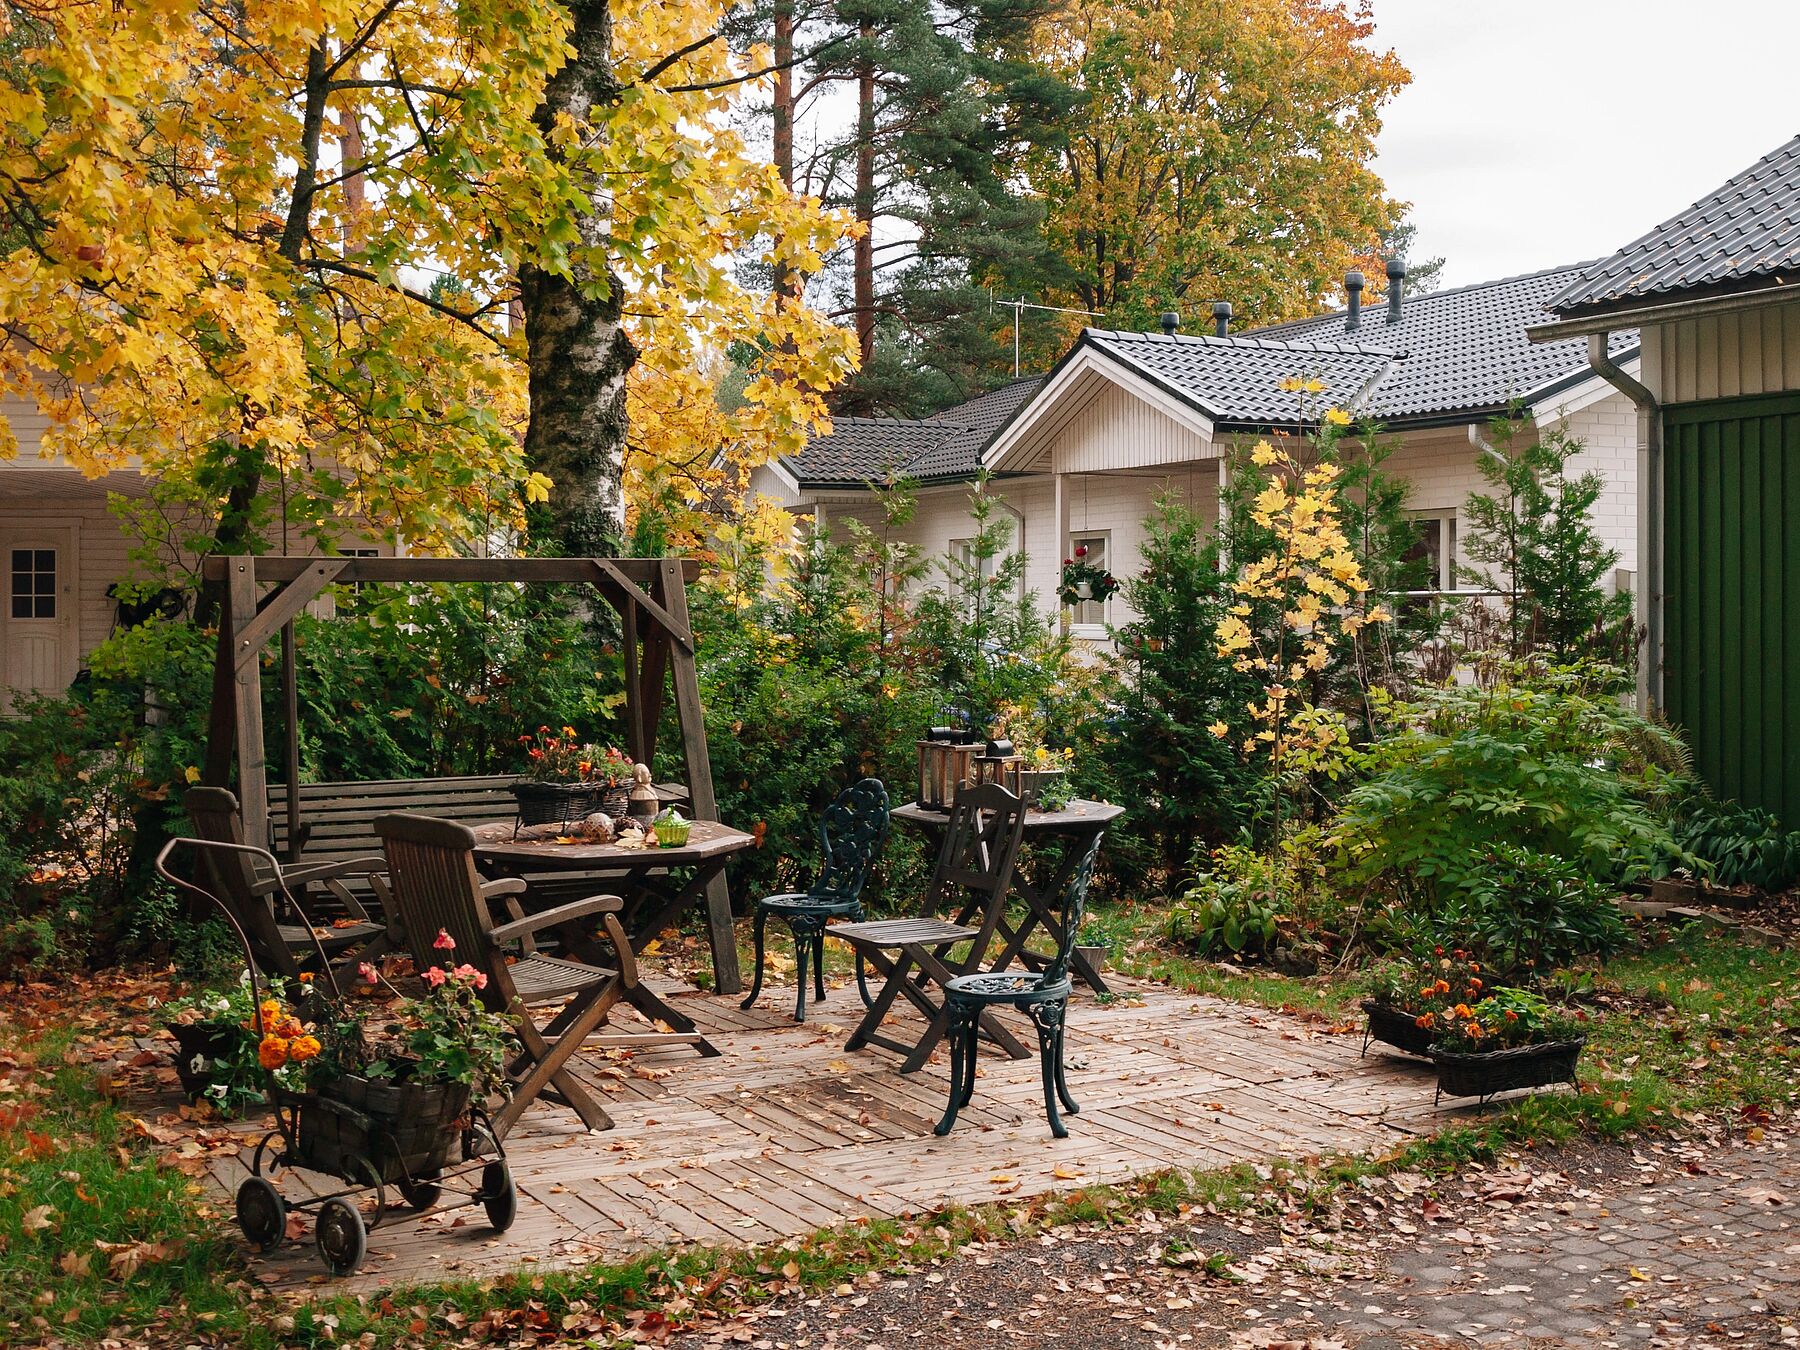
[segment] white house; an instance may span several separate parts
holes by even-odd
[[[754,487],[825,524],[848,515],[879,526],[871,485],[901,475],[919,484],[919,510],[896,535],[933,556],[951,553],[968,534],[967,492],[978,467],[989,469],[1029,558],[1026,586],[1053,607],[1061,561],[1081,545],[1120,575],[1136,570],[1145,520],[1157,495],[1174,491],[1202,512],[1216,512],[1227,448],[1247,435],[1299,430],[1322,413],[1321,399],[1379,422],[1397,447],[1387,467],[1409,479],[1423,547],[1437,560],[1440,586],[1453,588],[1459,512],[1470,493],[1485,487],[1475,465],[1490,418],[1517,403],[1539,426],[1561,423],[1585,448],[1575,467],[1599,471],[1606,483],[1594,520],[1628,575],[1637,568],[1637,412],[1632,400],[1590,367],[1583,337],[1533,343],[1525,330],[1552,318],[1544,306],[1582,274],[1579,264],[1451,290],[1408,296],[1394,276],[1385,305],[1362,307],[1359,276],[1346,279],[1352,307],[1308,319],[1228,336],[1086,330],[1049,374],[1009,385],[922,421],[846,418],[797,456],[761,472]],[[1075,636],[1101,638],[1107,625],[1131,618],[1123,598],[1081,605],[1070,617]],[[1622,326],[1608,338],[1607,352],[1626,372],[1638,369],[1637,334]],[[1328,387],[1323,397],[1281,392],[1279,384],[1290,376],[1319,377]]]

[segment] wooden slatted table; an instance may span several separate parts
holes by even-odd
[[[987,969],[1000,972],[1016,961],[1029,969],[1040,969],[1052,956],[1027,945],[1034,931],[1042,926],[1053,949],[1061,940],[1061,894],[1093,835],[1104,832],[1125,811],[1122,806],[1078,798],[1059,811],[1028,810],[1023,829],[1027,843],[1039,842],[1046,837],[1058,837],[1067,841],[1056,864],[1033,879],[1022,866],[1014,869],[1011,891],[1025,904],[1026,915],[1016,930],[1009,928],[1003,918],[997,935],[1001,944],[999,954]],[[948,815],[913,802],[894,809],[892,818],[935,835],[945,827]],[[1075,974],[1097,993],[1110,992],[1101,975],[1077,948],[1070,958]]]
[[[703,905],[707,887],[722,871],[731,856],[754,845],[754,836],[713,821],[693,821],[688,843],[675,847],[624,848],[617,845],[515,836],[514,822],[503,820],[474,827],[476,867],[487,877],[526,877],[564,871],[592,876],[595,895],[617,888],[627,903],[622,919],[637,954],[668,929],[690,905]],[[735,938],[729,918],[720,919],[707,909],[708,933],[717,992],[736,993],[739,982]],[[676,873],[688,872],[685,882],[674,879]]]

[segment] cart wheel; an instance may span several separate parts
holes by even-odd
[[[498,1159],[483,1166],[480,1198],[491,1227],[498,1232],[505,1232],[514,1222],[517,1212],[517,1195],[508,1163],[503,1159]]]
[[[407,1204],[415,1210],[426,1210],[437,1204],[442,1195],[443,1187],[435,1172],[432,1176],[410,1177],[403,1174],[397,1180],[397,1186]]]
[[[364,1259],[367,1249],[366,1227],[356,1207],[341,1198],[332,1198],[322,1204],[315,1223],[316,1245],[321,1257],[334,1275],[345,1275],[354,1272]]]
[[[479,1157],[501,1153],[498,1141],[485,1117],[477,1117],[462,1134],[462,1153],[465,1161],[473,1161]]]
[[[284,1200],[269,1181],[260,1176],[251,1176],[242,1182],[236,1194],[236,1218],[245,1237],[262,1252],[268,1252],[280,1246],[285,1237],[287,1210]]]

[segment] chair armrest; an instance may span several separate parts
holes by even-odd
[[[385,858],[377,854],[332,862],[281,864],[280,871],[282,880],[290,885],[354,876],[385,873],[387,866]]]
[[[529,885],[521,878],[502,878],[482,883],[481,894],[486,900],[502,896],[522,894],[527,891]]]
[[[617,895],[598,895],[556,907],[491,929],[489,935],[496,945],[533,934],[542,929],[597,913],[617,913],[623,908],[624,900]]]

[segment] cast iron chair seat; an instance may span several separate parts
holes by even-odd
[[[860,910],[860,900],[848,899],[836,901],[821,898],[808,893],[785,893],[758,898],[757,906],[773,911],[794,912],[808,912],[821,911],[836,914]]]
[[[1074,984],[1068,977],[1051,984],[1045,984],[1041,975],[1031,971],[972,974],[953,978],[946,987],[951,999],[975,1002],[1007,1003],[1019,1006],[1034,1002],[1069,998]]]
[[[1073,989],[1069,971],[1074,943],[1079,930],[1102,836],[1096,833],[1071,875],[1063,896],[1061,938],[1056,955],[1042,971],[970,973],[945,983],[945,1007],[949,1016],[948,1034],[951,1050],[951,1079],[947,1111],[933,1132],[940,1136],[948,1134],[960,1109],[972,1100],[980,1038],[979,1023],[984,1008],[1004,1003],[1028,1015],[1037,1030],[1046,1114],[1054,1137],[1067,1138],[1067,1130],[1057,1109],[1058,1103],[1071,1115],[1080,1113],[1066,1082],[1063,1059],[1067,1007]]]
[[[804,1023],[809,962],[812,967],[815,999],[825,1000],[823,945],[830,919],[862,919],[861,892],[885,841],[889,825],[889,797],[880,779],[864,778],[839,793],[820,818],[821,866],[817,879],[806,893],[782,893],[757,899],[754,912],[755,973],[751,990],[740,1006],[747,1010],[755,1004],[763,986],[766,922],[771,915],[788,924],[795,943],[797,992],[795,1021]],[[870,1001],[862,959],[858,956],[856,967],[858,990],[866,1006]]]

